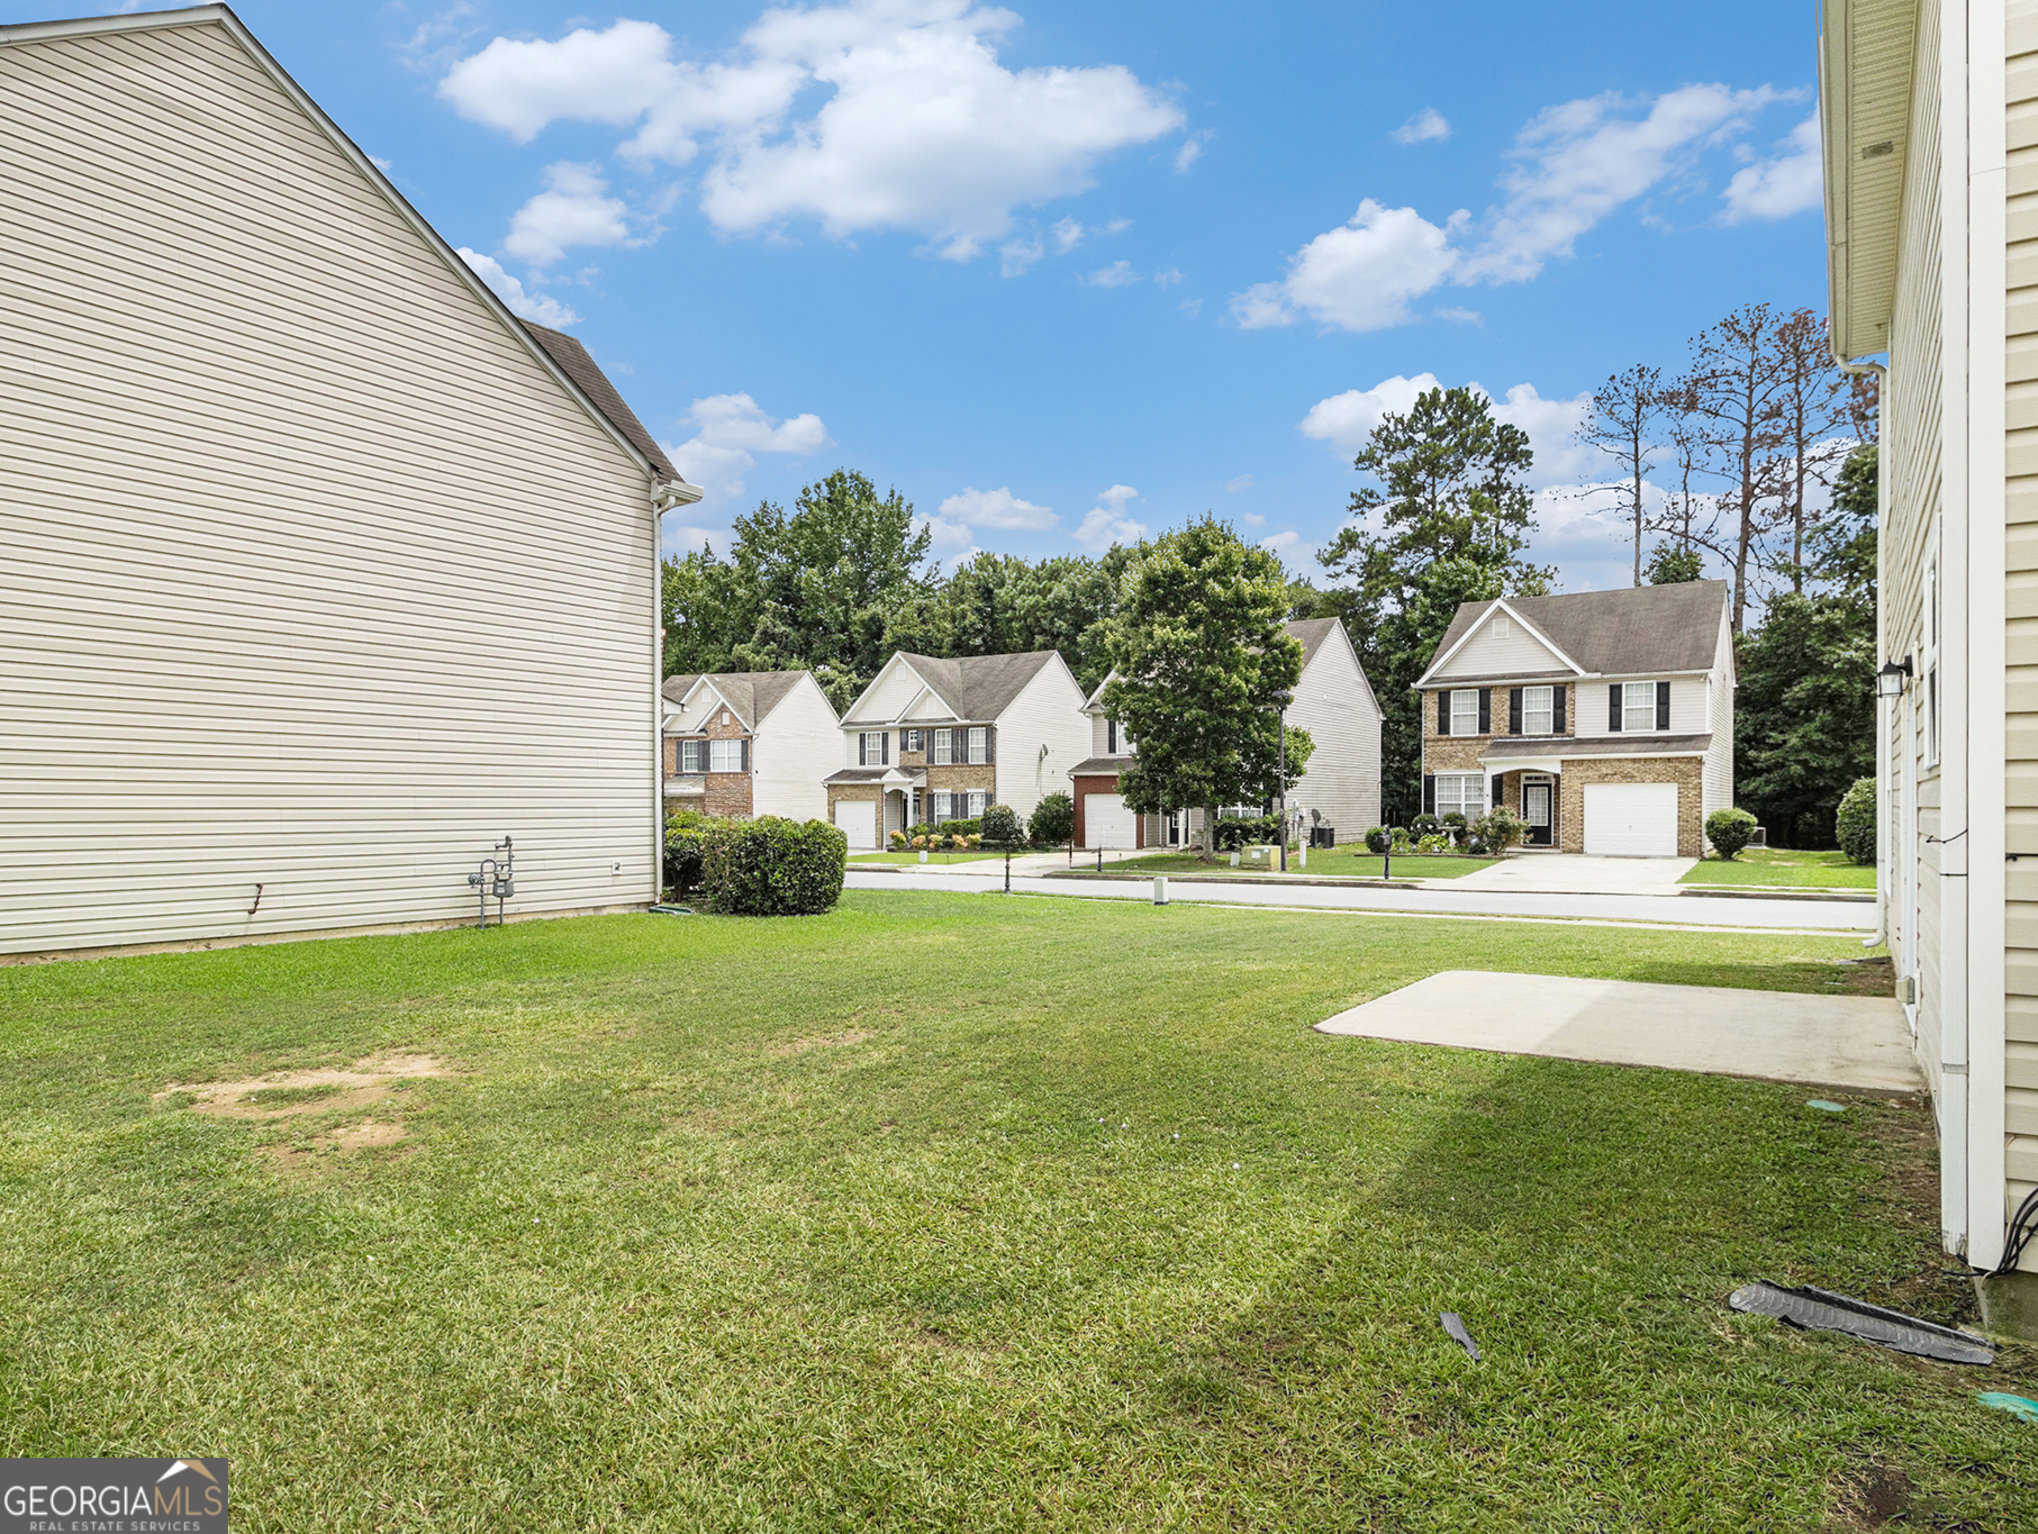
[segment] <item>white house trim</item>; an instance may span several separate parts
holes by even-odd
[[[1419,688],[1430,685],[1431,681],[1466,644],[1485,627],[1494,616],[1503,613],[1516,623],[1578,677],[1591,675],[1566,653],[1539,628],[1524,617],[1503,598],[1497,598],[1450,648],[1434,659],[1426,672],[1413,686]]]

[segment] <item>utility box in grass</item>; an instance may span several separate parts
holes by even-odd
[[[1277,868],[1279,864],[1278,847],[1273,844],[1256,844],[1246,846],[1241,849],[1240,862],[1241,867],[1262,869]]]

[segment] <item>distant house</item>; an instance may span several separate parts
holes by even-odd
[[[728,817],[777,816],[798,819],[824,818],[829,812],[823,778],[839,747],[839,719],[812,674],[804,670],[788,671],[674,676],[664,683],[664,792],[667,813],[687,809]]]
[[[901,652],[893,656],[840,720],[847,763],[825,779],[831,821],[848,836],[851,850],[878,848],[891,833],[918,824],[977,818],[992,802],[1008,805],[1024,820],[1047,793],[1065,789],[1068,770],[1086,751],[1090,734],[1081,688],[1057,651],[946,659]]]
[[[1303,645],[1303,667],[1285,721],[1308,732],[1315,748],[1306,771],[1287,796],[1288,807],[1311,823],[1329,824],[1341,840],[1354,841],[1379,822],[1382,712],[1341,620],[1328,618],[1291,621],[1285,631]],[[1091,721],[1091,756],[1071,769],[1078,847],[1111,849],[1191,845],[1200,840],[1202,808],[1139,817],[1124,804],[1118,776],[1137,747],[1102,706],[1102,684],[1084,705]]]
[[[576,340],[518,321],[222,5],[0,29],[0,689],[0,952],[78,950],[474,919],[468,875],[505,835],[515,842],[514,914],[638,908],[658,897],[657,531],[660,507],[696,498]]]
[[[1615,856],[1700,856],[1705,815],[1733,803],[1734,666],[1725,581],[1690,583],[1462,604],[1422,678],[1422,802],[1426,812],[1477,817],[1489,806],[1506,805],[1528,822],[1528,846]]]

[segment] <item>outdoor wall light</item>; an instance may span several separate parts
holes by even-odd
[[[1912,673],[1912,664],[1908,656],[1888,662],[1878,672],[1876,680],[1876,694],[1878,698],[1894,700],[1901,696]]]

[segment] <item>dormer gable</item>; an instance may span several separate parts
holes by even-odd
[[[1430,686],[1458,680],[1497,680],[1548,676],[1567,677],[1586,675],[1586,670],[1503,599],[1496,599],[1463,635],[1435,659],[1417,686]]]

